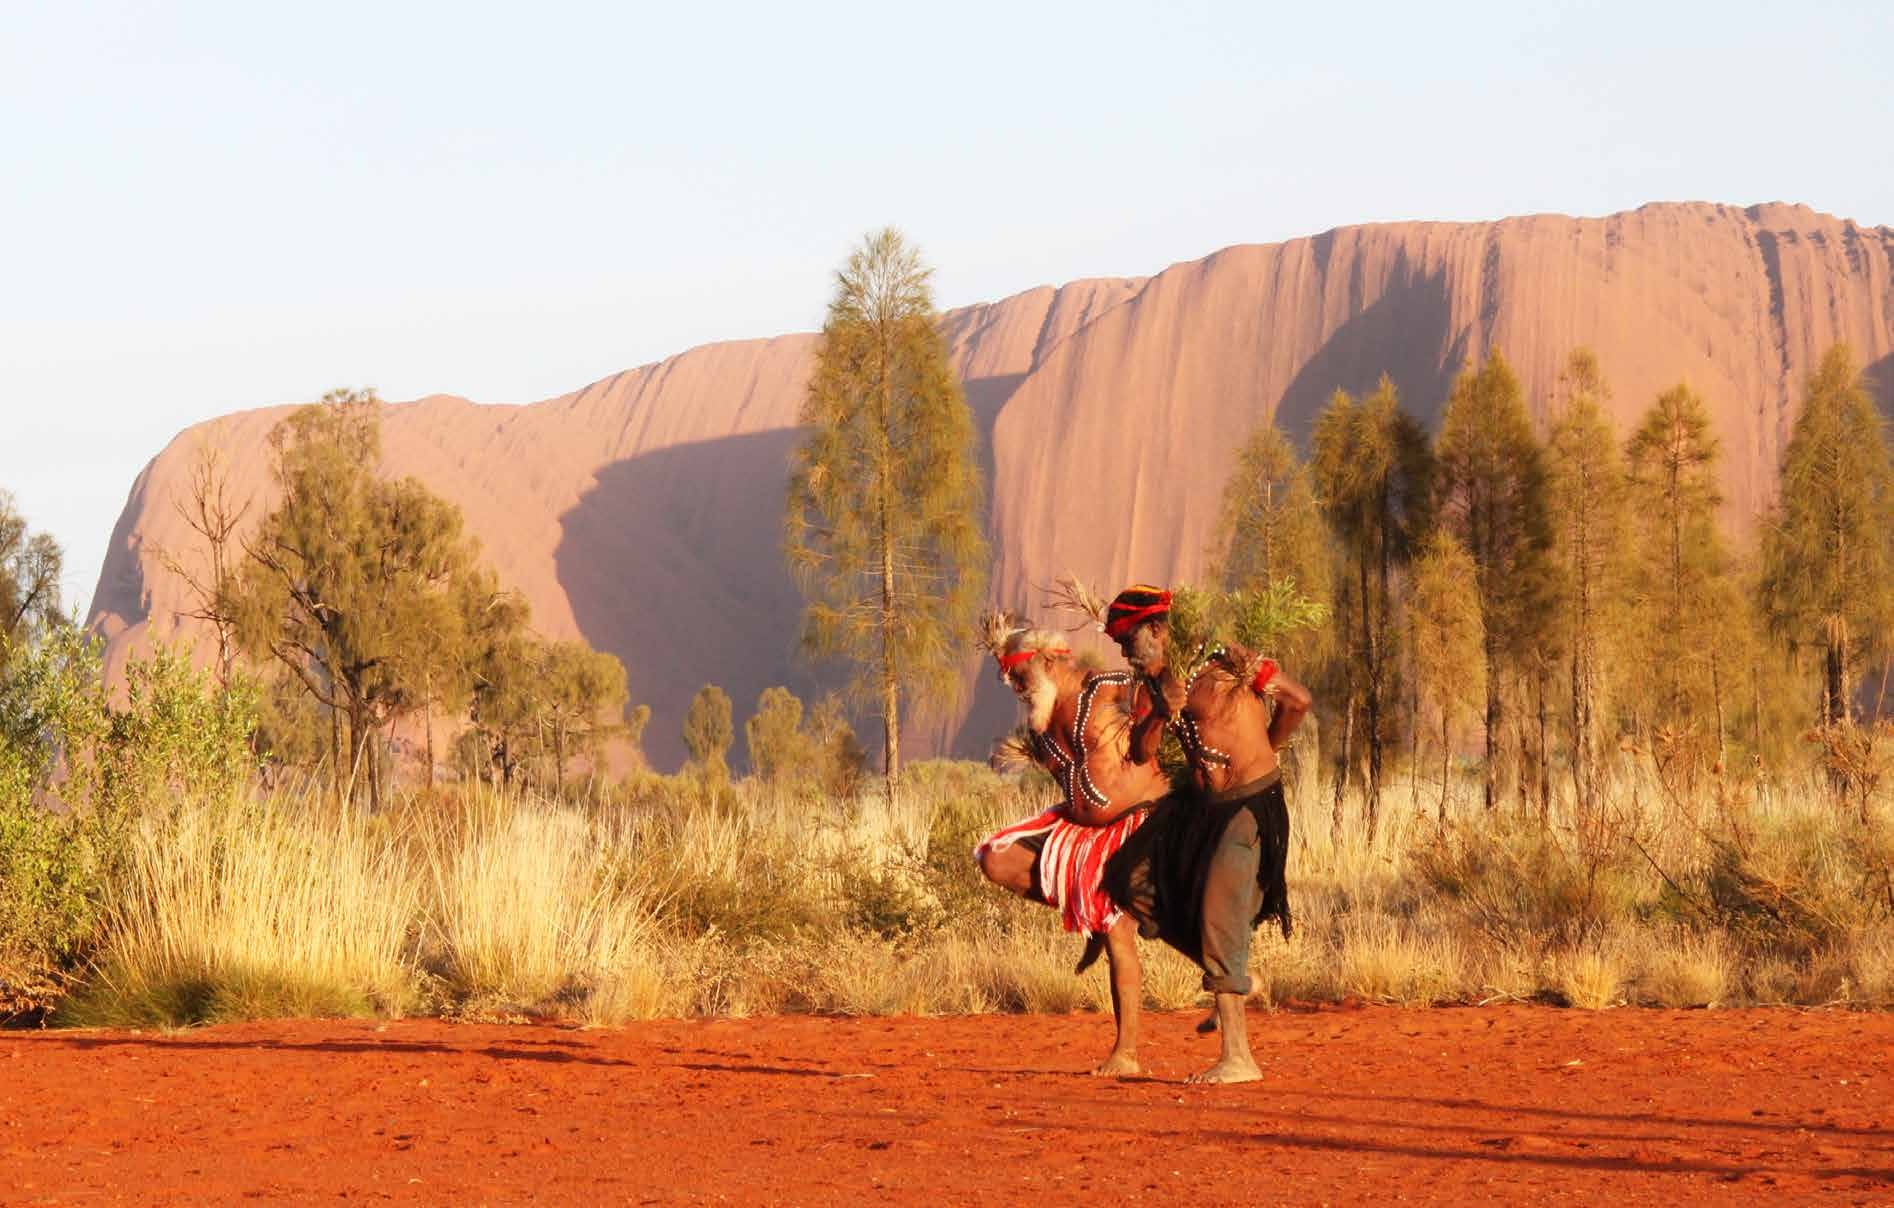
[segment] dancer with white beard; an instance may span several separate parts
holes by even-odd
[[[1061,635],[1026,625],[1011,614],[990,613],[982,627],[1001,676],[1027,709],[1026,734],[1002,746],[1048,770],[1063,792],[1062,800],[1044,811],[1003,828],[983,840],[974,855],[987,879],[1026,898],[1044,902],[1060,910],[1066,929],[1089,935],[1083,970],[1102,946],[1109,961],[1117,1037],[1111,1054],[1093,1072],[1104,1076],[1140,1073],[1136,1052],[1141,985],[1135,925],[1100,888],[1105,863],[1141,823],[1148,805],[1168,792],[1169,784],[1154,762],[1134,763],[1129,756],[1131,675],[1081,669]]]

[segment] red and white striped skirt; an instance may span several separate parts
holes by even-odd
[[[1066,930],[1096,933],[1108,931],[1122,913],[1100,886],[1105,863],[1141,824],[1147,815],[1141,810],[1127,813],[1104,827],[1084,826],[1068,820],[1063,803],[1002,828],[983,840],[974,851],[976,862],[987,852],[1004,850],[1021,840],[1036,837],[1041,840],[1035,874],[1039,893],[1060,912]]]

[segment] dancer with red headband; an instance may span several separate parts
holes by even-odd
[[[1003,751],[1046,768],[1062,791],[1062,799],[1050,808],[994,832],[977,847],[974,855],[987,879],[1018,894],[1059,908],[1066,930],[1086,932],[1088,944],[1081,972],[1103,947],[1109,961],[1116,1039],[1110,1055],[1093,1072],[1104,1076],[1140,1073],[1136,1052],[1141,986],[1135,923],[1117,908],[1099,886],[1105,863],[1142,824],[1145,806],[1168,791],[1168,782],[1155,763],[1130,760],[1130,719],[1125,707],[1133,678],[1126,673],[1087,672],[1077,666],[1062,635],[1028,626],[1010,614],[990,613],[985,620],[986,641],[999,666],[1000,675],[1027,708],[1025,733],[1001,746]]]
[[[1130,758],[1153,764],[1166,727],[1177,736],[1197,792],[1164,802],[1109,862],[1103,884],[1148,935],[1158,935],[1203,968],[1205,989],[1214,995],[1222,1048],[1218,1062],[1189,1080],[1208,1083],[1249,1082],[1261,1076],[1248,1043],[1244,1002],[1251,988],[1248,963],[1250,934],[1265,917],[1277,917],[1286,938],[1292,925],[1285,883],[1289,825],[1277,754],[1312,706],[1309,690],[1282,673],[1276,662],[1229,644],[1207,642],[1177,658],[1171,648],[1170,591],[1139,584],[1123,591],[1097,617],[1138,676],[1140,709],[1130,742]]]

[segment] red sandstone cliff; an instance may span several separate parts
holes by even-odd
[[[1517,367],[1539,415],[1552,402],[1558,367],[1575,344],[1594,347],[1614,388],[1613,409],[1623,427],[1665,387],[1686,379],[1710,402],[1722,441],[1728,520],[1741,530],[1767,501],[1804,377],[1830,342],[1849,341],[1884,401],[1894,400],[1894,233],[1792,207],[1661,204],[1596,220],[1543,215],[1486,223],[1407,223],[1345,228],[1280,244],[1234,247],[1145,279],[1086,281],[950,312],[945,324],[991,456],[995,599],[1035,605],[1030,587],[1069,567],[1108,586],[1133,577],[1166,581],[1195,576],[1236,444],[1256,421],[1272,414],[1298,436],[1333,389],[1366,390],[1386,370],[1410,409],[1432,424],[1462,364],[1497,345]],[[462,508],[502,578],[530,598],[537,627],[552,636],[581,636],[625,660],[634,698],[654,708],[646,745],[659,767],[678,762],[683,706],[702,683],[724,685],[743,717],[764,686],[816,687],[794,648],[798,602],[777,550],[784,464],[814,340],[811,335],[705,346],[532,406],[489,406],[439,396],[389,408],[384,425],[385,470],[419,477]],[[239,491],[268,502],[263,438],[284,408],[232,414],[179,435],[138,477],[116,530],[90,611],[114,672],[137,642],[174,631],[182,593],[153,557],[153,545],[190,545],[168,501],[186,480],[195,441],[211,439],[232,452]],[[986,675],[972,705],[915,732],[921,747],[977,754],[1006,723],[1010,704]]]

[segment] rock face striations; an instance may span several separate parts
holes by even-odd
[[[1035,587],[1068,568],[1109,587],[1132,578],[1174,582],[1200,574],[1226,474],[1248,429],[1271,415],[1299,439],[1334,389],[1369,390],[1386,371],[1408,408],[1433,425],[1462,366],[1498,346],[1515,365],[1541,422],[1558,403],[1557,372],[1574,345],[1593,347],[1614,390],[1611,407],[1622,429],[1664,388],[1686,379],[1711,405],[1722,445],[1727,521],[1745,532],[1768,501],[1804,379],[1829,343],[1848,341],[1884,403],[1894,400],[1894,234],[1787,205],[1656,204],[1596,220],[1543,215],[1486,223],[1405,223],[1345,228],[1280,244],[1232,247],[1146,279],[1090,280],[950,312],[945,323],[989,457],[995,600],[1037,606]],[[530,599],[536,626],[553,637],[579,636],[625,660],[634,699],[653,706],[646,747],[660,768],[682,759],[679,725],[689,697],[705,682],[723,685],[744,717],[761,689],[781,682],[806,695],[837,676],[812,671],[795,650],[799,600],[778,553],[784,470],[816,337],[797,335],[704,346],[531,406],[487,406],[438,395],[386,411],[384,470],[416,476],[459,505],[502,579]],[[90,611],[114,675],[137,642],[174,633],[186,599],[154,552],[192,544],[169,500],[184,489],[197,442],[210,440],[230,452],[238,495],[270,503],[264,436],[286,407],[232,414],[181,434],[138,476],[116,530]],[[918,749],[979,755],[1010,718],[1010,700],[983,674],[964,705],[913,730]]]

